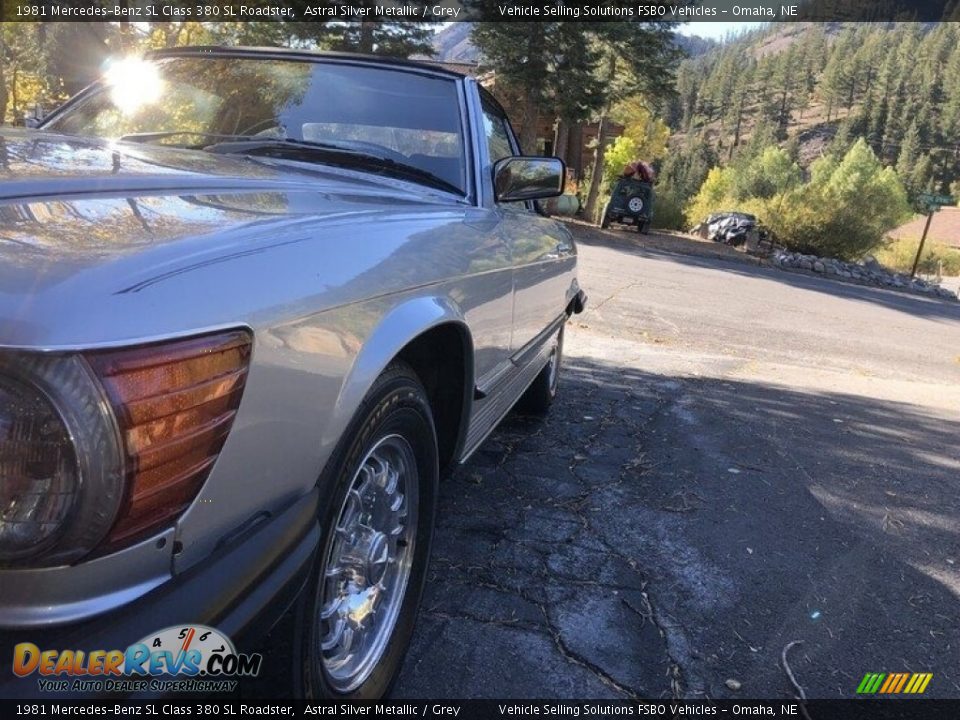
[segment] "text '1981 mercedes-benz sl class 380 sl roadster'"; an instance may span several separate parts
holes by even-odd
[[[29,129],[0,129],[0,650],[15,666],[0,682],[4,697],[35,696],[42,678],[211,676],[245,668],[222,654],[249,648],[282,617],[289,620],[294,692],[303,697],[377,698],[389,690],[411,637],[427,566],[440,476],[469,456],[517,402],[544,412],[556,394],[565,320],[586,303],[576,277],[576,249],[566,228],[541,214],[535,201],[562,193],[564,166],[557,158],[524,157],[501,105],[473,80],[428,64],[282,50],[187,48],[112,62],[102,78]]]

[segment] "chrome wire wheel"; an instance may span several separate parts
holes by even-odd
[[[319,583],[319,615],[315,641],[325,674],[333,689],[340,693],[349,693],[364,683],[383,656],[395,629],[413,564],[417,523],[419,476],[415,453],[404,436],[393,434],[380,439],[367,453],[352,480],[337,518],[334,534]]]

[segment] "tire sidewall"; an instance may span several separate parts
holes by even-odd
[[[556,366],[552,383],[548,381],[547,386],[547,390],[551,401],[556,398],[558,390],[562,366],[563,354],[564,326],[561,325],[553,352],[555,353],[553,360]]]
[[[517,407],[521,412],[536,415],[543,415],[548,412],[557,395],[562,368],[564,327],[562,324],[550,349],[549,359],[542,367],[538,374],[517,403]],[[551,373],[551,365],[555,365],[555,373]],[[553,382],[550,381],[553,374]]]
[[[358,419],[344,437],[345,450],[339,456],[341,460],[331,463],[331,476],[320,481],[326,488],[320,517],[322,537],[311,574],[298,602],[294,644],[294,674],[298,696],[307,698],[370,699],[383,697],[393,684],[412,636],[427,569],[436,505],[439,472],[436,435],[426,394],[414,377],[401,373],[374,387],[359,414]],[[322,669],[322,663],[313,641],[318,620],[319,584],[334,536],[333,529],[354,476],[367,453],[380,439],[393,434],[402,435],[413,449],[419,476],[417,530],[411,572],[393,633],[375,669],[362,685],[347,694],[337,692],[329,683]]]

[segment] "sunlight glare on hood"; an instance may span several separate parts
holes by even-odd
[[[139,57],[128,57],[112,63],[106,70],[105,79],[110,88],[111,98],[115,106],[125,115],[135,114],[144,106],[155,102],[161,97],[162,83],[158,68],[154,63]]]

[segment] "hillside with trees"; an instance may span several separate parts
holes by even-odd
[[[788,246],[853,258],[876,247],[888,230],[908,218],[920,192],[948,193],[960,190],[960,29],[957,24],[797,24],[772,25],[742,36],[702,56],[680,63],[675,94],[664,117],[673,132],[670,152],[662,166],[659,223],[667,227],[689,227],[711,212],[737,208],[756,211]],[[844,192],[853,186],[861,192]]]
[[[862,136],[884,164],[895,164],[912,192],[927,187],[945,191],[960,177],[960,27],[954,24],[833,24],[780,25],[748,34],[712,52],[680,64],[677,75],[677,93],[666,120],[682,139],[706,139],[724,158],[732,158],[755,132],[782,142],[795,138],[798,145],[821,138],[836,139],[850,146]],[[802,160],[813,160],[808,151]]]

